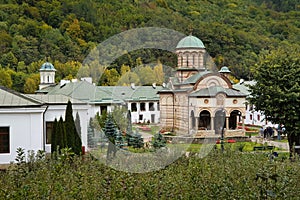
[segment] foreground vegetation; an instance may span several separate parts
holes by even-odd
[[[10,167],[7,171],[0,174],[0,199],[7,199],[125,199],[227,199],[295,199],[299,197],[300,193],[298,189],[300,186],[299,161],[291,162],[283,157],[279,158],[274,158],[267,153],[250,153],[228,150],[222,153],[220,150],[213,150],[208,156],[201,158],[194,154],[187,157],[183,156],[170,165],[161,170],[147,173],[136,174],[117,171],[108,167],[89,156],[81,157],[75,157],[68,155],[67,151],[62,153],[57,159],[53,160],[47,159],[40,155],[30,157],[27,163],[21,161],[25,158],[19,158],[19,164]]]

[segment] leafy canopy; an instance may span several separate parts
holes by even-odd
[[[257,110],[262,110],[267,117],[267,119],[275,123],[283,123],[286,127],[288,133],[293,134],[300,134],[300,60],[299,51],[300,53],[300,48],[287,45],[284,45],[279,48],[262,54],[259,62],[252,70],[257,83],[251,87],[252,96],[249,101],[254,104]]]

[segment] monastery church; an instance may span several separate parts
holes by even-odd
[[[51,134],[55,118],[64,117],[66,105],[68,100],[72,101],[74,119],[78,112],[80,119],[82,144],[87,147],[87,131],[90,118],[94,117],[96,113],[111,112],[115,106],[125,105],[131,111],[132,123],[147,122],[159,125],[163,131],[171,131],[178,135],[194,135],[198,137],[218,137],[223,128],[226,137],[235,136],[245,136],[245,131],[237,127],[239,122],[243,124],[248,112],[245,105],[247,95],[234,87],[228,77],[230,70],[226,67],[222,67],[220,71],[210,71],[207,66],[206,57],[207,53],[205,47],[200,39],[191,35],[183,38],[178,44],[175,51],[178,57],[178,64],[174,77],[170,77],[168,82],[162,86],[109,86],[95,86],[90,78],[70,82],[63,81],[59,84],[55,84],[55,68],[51,63],[45,62],[40,69],[40,86],[36,94],[22,94],[0,86],[0,164],[14,161],[17,148],[22,147],[26,152],[29,150],[50,152],[51,144]],[[244,88],[240,83],[239,88]]]
[[[203,137],[216,134],[220,134],[220,129],[225,128],[225,136],[243,136],[244,132],[236,129],[240,121],[242,124],[245,117],[245,99],[246,95],[238,90],[234,89],[232,84],[228,77],[230,72],[228,68],[224,66],[217,72],[210,71],[206,66],[206,52],[205,47],[200,39],[191,35],[182,39],[178,44],[176,48],[176,53],[178,57],[178,66],[176,70],[176,76],[171,78],[168,84],[169,87],[159,91],[160,99],[160,122],[162,127],[167,130],[175,132],[180,135],[193,134]]]

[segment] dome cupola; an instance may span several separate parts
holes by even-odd
[[[46,62],[41,66],[40,71],[40,82],[39,89],[41,90],[43,88],[53,85],[55,85],[55,72],[56,70],[53,65],[49,62]]]
[[[178,60],[177,71],[177,75],[180,81],[182,82],[191,76],[199,72],[200,71],[204,71],[206,70],[205,61],[206,50],[204,45],[202,41],[198,38],[194,36],[190,35],[181,39],[178,43],[176,47],[176,52]]]
[[[188,48],[205,48],[205,47],[202,41],[198,38],[194,36],[190,35],[188,36],[187,36],[180,40],[176,47],[176,49],[185,48],[185,49]]]
[[[45,62],[44,65],[43,63],[40,69],[41,72],[41,70],[50,71],[56,71],[56,70],[53,65],[49,62]]]

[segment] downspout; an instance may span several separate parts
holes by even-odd
[[[48,105],[47,105],[45,110],[43,112],[43,149],[44,153],[46,150],[45,146],[46,142],[46,134],[45,119],[45,114],[48,108]]]

